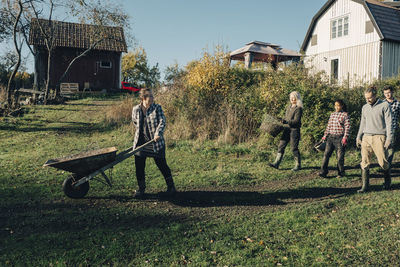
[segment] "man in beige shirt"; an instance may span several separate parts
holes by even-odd
[[[357,146],[361,146],[361,154],[362,158],[361,162],[362,176],[362,188],[357,192],[363,193],[369,190],[369,167],[373,153],[376,157],[380,166],[384,171],[384,189],[389,190],[391,185],[390,166],[388,159],[388,150],[390,147],[393,139],[392,128],[392,112],[390,106],[387,102],[377,99],[377,91],[375,87],[371,86],[365,90],[365,98],[367,103],[363,106],[360,125],[356,140]]]

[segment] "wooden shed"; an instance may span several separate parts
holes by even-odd
[[[33,46],[35,53],[35,78],[34,83],[36,88],[43,88],[45,84],[47,73],[48,50],[45,45],[45,39],[42,32],[51,32],[54,37],[53,41],[54,47],[52,54],[50,73],[50,87],[55,87],[59,82],[64,83],[73,83],[78,84],[81,91],[85,88],[95,90],[111,90],[120,88],[121,76],[121,62],[122,52],[128,52],[122,27],[114,27],[93,25],[56,21],[51,21],[40,19],[32,19],[29,39],[29,43]],[[60,82],[60,79],[72,60],[90,47],[94,47],[89,53],[75,61],[64,78]],[[39,27],[39,22],[42,28]]]

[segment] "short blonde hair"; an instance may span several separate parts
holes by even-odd
[[[296,91],[292,91],[289,96],[289,97],[293,97],[292,96],[296,98],[297,101],[296,105],[303,108],[303,103],[300,93]]]

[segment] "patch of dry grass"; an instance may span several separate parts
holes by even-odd
[[[113,105],[106,108],[105,113],[105,122],[110,125],[120,125],[129,123],[131,120],[131,116],[133,107],[136,103],[138,100],[135,98],[131,97],[127,97]]]

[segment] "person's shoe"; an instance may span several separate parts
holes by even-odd
[[[269,166],[275,168],[275,169],[279,169],[279,166],[283,157],[283,154],[281,153],[277,153],[277,155],[275,161],[273,163],[269,163]]]
[[[172,186],[168,186],[167,191],[164,193],[168,196],[174,196],[177,192],[177,191],[174,185],[170,185]]]
[[[328,173],[323,171],[321,171],[317,174],[321,177],[324,178],[326,178]]]
[[[335,177],[338,178],[343,178],[345,175],[345,173],[337,173],[339,174]]]
[[[135,191],[134,198],[137,199],[143,199],[145,196],[145,192],[146,191],[142,190],[139,189]]]
[[[170,197],[174,196],[177,192],[177,190],[176,190],[172,176],[165,178],[165,179],[167,186],[167,190],[159,194],[163,197]]]
[[[362,169],[362,188],[357,191],[359,193],[364,193],[369,191],[369,169]]]

